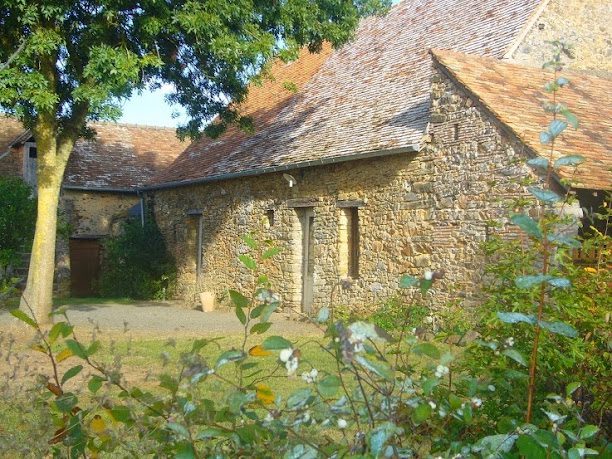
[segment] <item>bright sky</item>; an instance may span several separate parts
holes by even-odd
[[[170,107],[164,100],[164,96],[169,90],[169,88],[162,88],[154,92],[146,91],[139,95],[137,94],[133,95],[131,99],[126,102],[123,108],[123,114],[119,122],[160,126],[176,127],[179,122],[185,119],[184,115],[177,118],[172,117],[173,112],[181,112],[181,106]],[[401,0],[393,0],[394,5]]]

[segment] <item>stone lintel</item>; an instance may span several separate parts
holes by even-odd
[[[295,198],[286,200],[286,206],[290,208],[298,208],[313,207],[317,206],[320,201],[320,198]]]
[[[340,208],[344,208],[361,207],[365,206],[365,202],[362,200],[338,200],[336,203],[336,207]]]

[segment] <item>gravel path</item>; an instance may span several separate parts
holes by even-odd
[[[67,314],[71,322],[77,329],[92,330],[96,324],[102,332],[123,334],[127,331],[131,335],[156,337],[208,335],[221,336],[237,334],[242,332],[242,326],[232,311],[204,312],[182,308],[180,303],[172,302],[135,302],[129,305],[112,303],[96,304],[72,305],[68,307]],[[270,329],[270,333],[290,335],[307,335],[320,333],[315,326],[283,313],[277,313],[272,316],[271,320],[274,324]],[[16,320],[5,310],[0,310],[0,330],[6,329],[15,324]]]

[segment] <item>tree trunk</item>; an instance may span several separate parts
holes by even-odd
[[[55,260],[57,217],[59,198],[65,167],[74,142],[65,142],[59,147],[53,126],[38,126],[34,133],[39,153],[37,169],[38,179],[38,192],[37,219],[26,287],[21,300],[20,308],[35,319],[39,324],[47,324],[51,322]]]

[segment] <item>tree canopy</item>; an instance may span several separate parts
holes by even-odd
[[[176,89],[167,99],[184,107],[190,120],[178,130],[180,134],[196,137],[215,114],[220,114],[221,126],[241,119],[234,109],[228,108],[228,101],[240,102],[245,96],[247,83],[271,57],[291,59],[302,45],[316,51],[326,40],[337,46],[348,40],[361,16],[381,11],[390,4],[390,0],[82,0],[0,0],[0,108],[23,120],[27,126],[34,126],[39,115],[54,116],[58,133],[77,131],[82,135],[86,120],[117,119],[120,115],[120,102],[136,90],[155,87],[165,82],[172,83]]]

